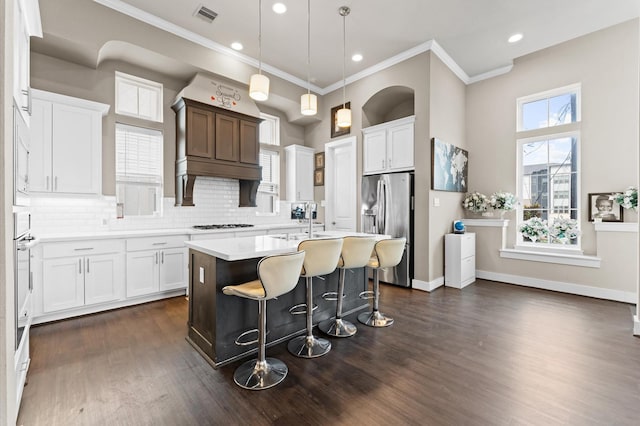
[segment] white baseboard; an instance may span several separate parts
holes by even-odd
[[[533,278],[529,277],[498,273],[487,271],[476,270],[476,277],[478,278],[518,285],[561,292],[578,295],[634,304],[638,303],[637,296],[634,292],[629,292],[600,288],[577,284]],[[640,334],[640,327],[636,321],[635,328]]]
[[[638,315],[634,315],[634,330],[633,334],[636,336],[640,336],[640,318]]]
[[[432,281],[428,282],[416,279],[412,279],[412,288],[418,290],[430,292],[444,285],[444,277],[442,276]]]

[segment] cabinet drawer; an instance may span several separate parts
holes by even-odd
[[[174,236],[162,236],[154,237],[132,238],[127,239],[127,251],[131,251],[152,250],[170,248],[177,248],[184,247],[184,242],[189,240],[189,235],[176,235]]]
[[[62,242],[54,243],[43,243],[42,253],[43,259],[75,256],[85,256],[89,255],[100,254],[124,252],[125,247],[124,240],[89,240],[85,241]]]
[[[475,256],[471,256],[461,260],[460,271],[460,281],[463,282],[475,276]]]
[[[463,259],[475,255],[475,234],[471,233],[472,234],[465,234],[461,236],[460,243],[460,257]]]

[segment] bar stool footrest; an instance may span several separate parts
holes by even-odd
[[[373,299],[375,296],[373,291],[369,290],[358,293],[358,297],[361,299],[365,299],[365,300],[369,299]]]
[[[325,300],[328,301],[337,301],[338,299],[338,293],[336,292],[324,292],[321,297]],[[347,298],[346,297],[346,294],[343,293],[342,298],[343,299]]]
[[[308,314],[306,309],[307,305],[306,303],[303,303],[292,306],[289,310],[290,315],[304,315]],[[316,310],[318,307],[318,305],[314,305],[312,309],[312,312]]]

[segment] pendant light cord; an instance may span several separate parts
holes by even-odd
[[[346,52],[346,15],[349,13],[347,12],[342,15],[343,17],[343,108],[346,108]]]
[[[259,33],[258,37],[259,43],[259,74],[261,74],[261,45],[262,35],[261,37],[262,31],[262,17],[261,19],[262,13],[262,8],[261,3],[262,5],[262,0],[259,0]]]
[[[308,90],[307,94],[310,95],[310,0],[308,0],[307,17],[307,30],[308,28],[307,34],[308,38],[307,39],[308,44],[307,48],[307,85]]]

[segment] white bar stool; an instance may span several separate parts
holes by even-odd
[[[298,250],[306,252],[301,276],[306,278],[306,308],[304,313],[306,314],[306,335],[296,337],[289,341],[288,345],[288,349],[293,355],[304,358],[314,358],[324,355],[329,352],[331,348],[331,344],[328,340],[313,336],[312,331],[313,325],[312,316],[314,308],[313,301],[313,295],[312,278],[318,276],[330,274],[336,269],[343,242],[343,238],[333,238],[329,239],[305,240],[298,245]]]
[[[379,312],[379,270],[383,268],[393,267],[399,264],[402,258],[404,251],[407,238],[403,238],[389,239],[379,241],[375,244],[374,255],[370,260],[367,266],[373,269],[373,276],[374,280],[373,291],[373,298],[374,302],[372,311],[363,313],[358,316],[358,321],[368,326],[375,327],[386,327],[392,325],[394,320]]]
[[[345,237],[337,267],[340,269],[340,278],[338,288],[335,299],[328,297],[334,293],[325,293],[326,300],[337,300],[336,315],[335,319],[329,319],[320,323],[317,327],[325,333],[331,336],[338,337],[349,337],[354,335],[357,331],[356,326],[350,322],[342,319],[345,277],[347,269],[362,268],[367,266],[372,254],[376,241],[374,237],[361,237],[352,236]]]
[[[245,389],[254,390],[262,390],[275,386],[285,378],[288,372],[287,366],[278,359],[265,357],[266,337],[266,301],[274,298],[290,291],[297,285],[305,256],[303,250],[296,253],[268,256],[260,260],[257,266],[258,280],[253,281],[238,285],[226,286],[222,289],[224,294],[237,296],[258,301],[259,305],[258,314],[259,318],[258,331],[258,357],[244,363],[237,368],[234,374],[234,380],[237,385]]]

